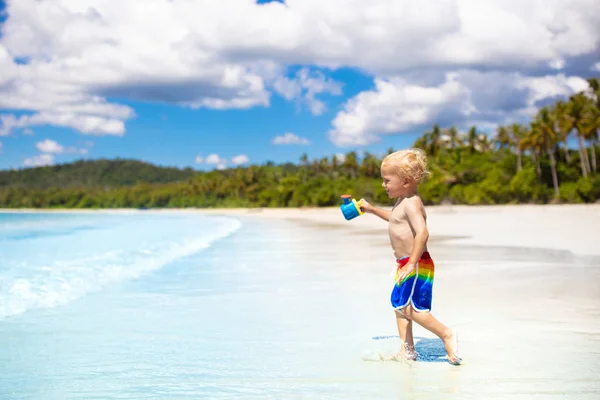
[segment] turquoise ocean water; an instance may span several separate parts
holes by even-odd
[[[373,394],[373,383],[356,379],[364,374],[352,368],[365,365],[360,358],[360,349],[349,350],[348,345],[374,332],[357,330],[370,308],[360,304],[365,280],[339,273],[349,266],[336,264],[336,252],[347,250],[322,247],[327,235],[317,239],[312,231],[282,221],[243,221],[232,218],[160,213],[99,213],[81,214],[20,213],[0,215],[0,400],[130,399],[283,398],[339,398],[364,398],[359,389]],[[354,300],[356,307],[340,308],[340,304]],[[306,265],[307,254],[316,264]],[[344,372],[350,362],[353,373]],[[389,387],[377,385],[381,389],[389,393]],[[357,291],[348,294],[349,284]]]

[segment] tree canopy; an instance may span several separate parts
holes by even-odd
[[[187,207],[274,207],[331,206],[340,204],[340,194],[349,193],[358,198],[363,197],[380,204],[391,204],[382,188],[379,169],[382,158],[370,153],[349,152],[342,157],[334,156],[312,160],[304,153],[297,164],[288,163],[278,165],[271,163],[206,172],[183,169],[160,167],[134,160],[98,160],[20,170],[0,171],[0,207],[68,208]],[[443,127],[436,125],[413,143],[427,152],[432,174],[419,188],[420,195],[427,204],[489,204],[562,202],[569,203],[596,202],[600,197],[600,176],[597,172],[598,144],[600,125],[600,81],[592,77],[588,89],[569,98],[541,108],[528,124],[515,123],[499,126],[494,134],[483,134],[475,125],[462,134],[455,126]],[[577,147],[568,146],[573,141]]]

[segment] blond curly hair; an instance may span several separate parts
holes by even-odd
[[[387,167],[395,169],[395,172],[402,177],[407,177],[409,178],[418,184],[432,173],[428,170],[427,161],[427,156],[423,150],[416,148],[409,149],[398,151],[388,155],[382,160],[381,168]]]

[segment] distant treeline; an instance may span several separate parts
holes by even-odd
[[[379,168],[381,159],[368,152],[359,157],[354,151],[343,156],[312,160],[304,153],[299,163],[254,165],[218,171],[200,172],[189,169],[164,168],[133,160],[112,160],[80,161],[69,164],[20,170],[0,171],[0,207],[70,208],[241,207],[275,207],[330,206],[340,204],[340,194],[349,193],[358,198],[364,197],[380,204],[391,204],[380,184]],[[568,203],[596,202],[600,197],[600,176],[597,172],[598,146],[598,132],[600,128],[600,81],[595,78],[589,80],[589,89],[541,109],[528,125],[515,124],[499,127],[495,135],[489,137],[472,127],[463,135],[454,127],[433,127],[413,144],[427,152],[433,174],[420,187],[420,195],[427,204],[490,204],[563,202]],[[578,145],[575,149],[567,148],[567,140],[572,137]]]
[[[186,180],[193,177],[196,171],[190,168],[184,169],[161,167],[135,160],[125,160],[121,159],[111,160],[102,159],[93,161],[78,161],[73,163],[18,170],[10,170],[0,171],[0,188],[10,187],[27,189],[74,188],[113,187],[130,186],[140,183],[167,183]]]

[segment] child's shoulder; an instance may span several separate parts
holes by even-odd
[[[408,198],[404,199],[404,211],[408,217],[409,214],[414,216],[418,215],[422,215],[426,219],[426,213],[424,205],[420,197],[415,195]]]
[[[403,202],[410,207],[410,206],[415,207],[424,208],[424,205],[421,198],[417,194],[412,196],[404,199]]]
[[[424,211],[424,206],[422,201],[420,197],[416,195],[404,198],[397,201],[392,209],[393,213],[395,211],[405,214],[412,213],[410,212]]]

